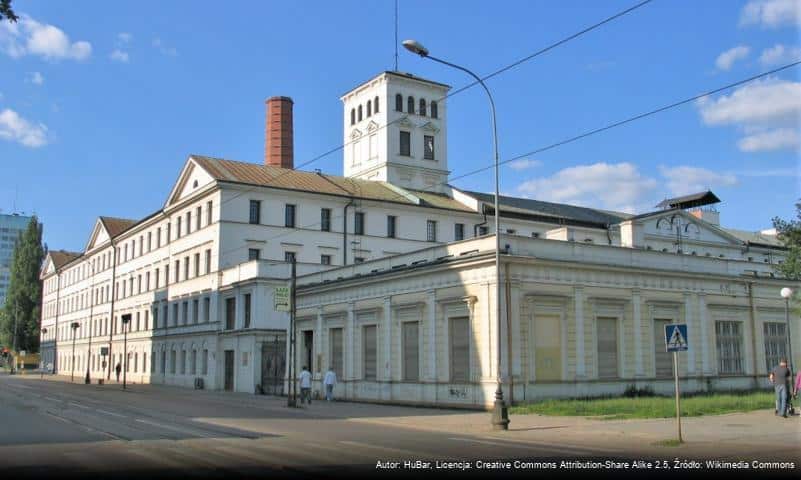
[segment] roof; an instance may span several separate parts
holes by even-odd
[[[544,217],[550,217],[555,221],[566,220],[603,225],[620,223],[631,217],[629,214],[578,206],[543,201],[516,197],[511,197],[500,195],[499,200],[501,211],[504,207],[527,210],[533,215]],[[494,195],[480,192],[464,191],[465,194],[472,196],[485,203],[494,204]]]
[[[60,268],[76,258],[81,256],[82,254],[78,252],[73,252],[62,250],[58,250],[54,251],[49,251],[48,253],[56,269],[60,269]]]
[[[681,208],[681,209],[697,207],[710,204],[719,203],[720,199],[709,190],[707,191],[666,199],[656,205],[656,208],[662,208],[666,209],[671,208]]]
[[[720,228],[730,234],[747,243],[763,245],[774,247],[784,247],[784,244],[774,235],[766,235],[760,232],[753,232],[728,228]]]
[[[429,192],[407,190],[410,195],[401,195],[399,187],[383,182],[343,177],[314,172],[309,172],[259,164],[241,162],[197,155],[190,156],[216,180],[283,189],[332,195],[350,198],[357,198],[366,200],[387,201],[403,204],[471,212],[475,211],[462,203],[447,196]],[[420,199],[419,204],[408,197],[415,196]]]
[[[105,216],[101,216],[100,219],[107,231],[110,237],[113,238],[122,233],[140,221],[136,220],[126,219]]]

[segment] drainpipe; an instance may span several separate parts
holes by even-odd
[[[343,224],[343,266],[347,265],[347,213],[348,207],[353,206],[354,203],[352,197],[344,207]]]

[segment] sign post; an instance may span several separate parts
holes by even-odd
[[[675,389],[676,413],[678,440],[679,443],[683,443],[681,427],[680,408],[680,393],[678,369],[678,352],[688,350],[687,329],[687,324],[669,324],[665,326],[665,334],[666,352],[673,352],[673,362]]]

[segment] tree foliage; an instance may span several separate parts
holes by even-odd
[[[37,217],[33,216],[26,229],[17,240],[12,256],[10,282],[0,320],[0,334],[5,344],[18,350],[38,351],[39,343],[39,325],[42,289],[39,277],[40,270],[46,251],[42,241],[42,226],[38,221]]]
[[[16,15],[11,7],[11,0],[0,0],[0,21],[6,19],[11,22],[15,22],[18,20],[18,16]]]
[[[796,219],[792,219],[787,221],[775,216],[772,221],[777,231],[779,240],[788,248],[787,256],[783,263],[775,266],[776,271],[788,279],[801,280],[801,201],[796,203]]]

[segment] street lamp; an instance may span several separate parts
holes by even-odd
[[[793,359],[791,341],[790,316],[789,318],[789,300],[792,296],[794,292],[791,288],[785,287],[781,289],[780,294],[785,300],[785,314],[787,335],[788,347],[788,353],[790,364],[790,371],[793,372]]]
[[[126,389],[127,371],[128,352],[127,351],[127,326],[130,322],[133,314],[122,314],[121,319],[123,325],[124,339],[124,346],[123,375],[123,389]]]
[[[71,370],[71,382],[74,381],[75,359],[75,345],[76,331],[80,325],[78,322],[72,322],[70,326],[72,330],[72,347]]]
[[[40,357],[40,378],[43,378],[44,369],[44,365],[45,365],[44,361],[45,360]],[[49,330],[46,328],[42,328],[41,330],[42,340],[44,340],[44,338]],[[42,342],[40,340],[40,346]],[[42,350],[40,347],[40,351]]]
[[[497,430],[508,430],[509,419],[508,410],[503,398],[501,367],[501,320],[500,255],[499,192],[499,160],[497,130],[495,106],[493,98],[488,88],[481,78],[467,68],[443,60],[430,55],[428,49],[415,40],[406,40],[401,43],[407,50],[420,56],[462,71],[470,75],[482,86],[486,93],[490,103],[493,139],[495,185],[494,208],[495,225],[496,229],[495,242],[496,305],[497,331],[497,386],[492,417],[493,428]]]

